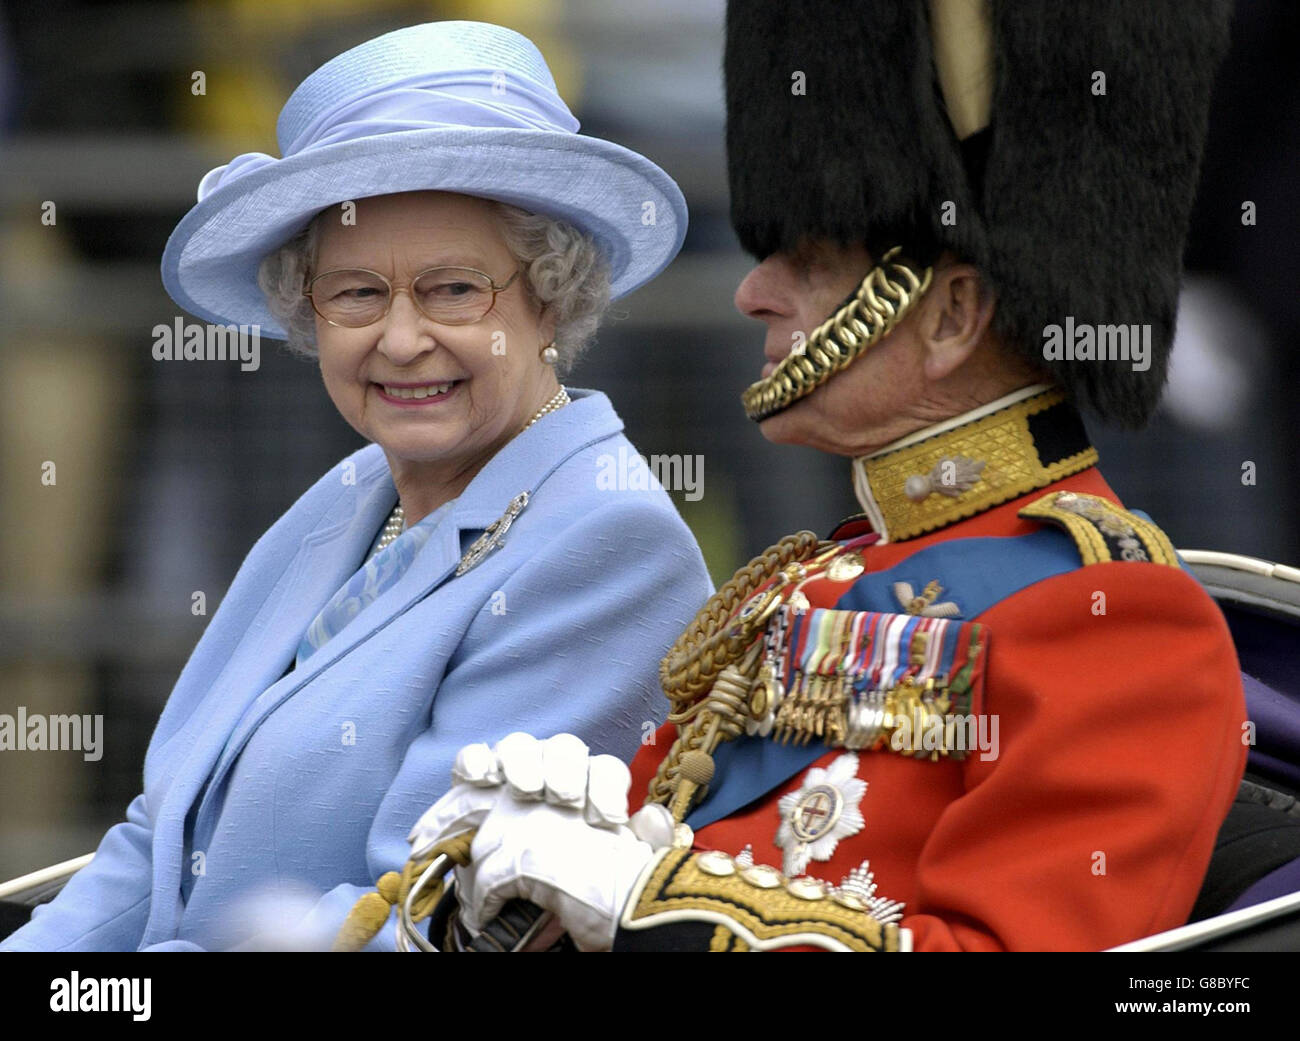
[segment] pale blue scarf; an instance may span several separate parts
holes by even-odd
[[[365,608],[396,583],[412,564],[454,499],[430,513],[415,525],[407,528],[381,552],[373,553],[379,539],[378,535],[366,562],[330,599],[309,626],[298,648],[295,669],[331,639]]]

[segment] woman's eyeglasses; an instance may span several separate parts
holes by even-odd
[[[408,286],[394,286],[383,274],[365,269],[347,269],[324,272],[314,277],[304,291],[317,314],[328,323],[341,327],[356,328],[367,326],[387,316],[395,291],[408,291],[417,309],[430,320],[444,325],[464,325],[479,321],[492,309],[498,294],[508,289],[520,273],[517,269],[504,284],[497,285],[490,276],[476,269],[456,267],[435,267],[417,274]]]

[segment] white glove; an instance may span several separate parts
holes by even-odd
[[[490,749],[481,743],[461,749],[453,769],[454,788],[423,815],[409,836],[413,857],[423,854],[444,839],[477,827],[469,866],[456,870],[461,922],[475,934],[512,898],[524,898],[555,914],[580,950],[609,950],[619,917],[636,879],[657,848],[671,844],[674,826],[667,809],[651,803],[629,821],[626,802],[631,775],[623,762],[609,755],[589,756],[589,748],[575,735],[561,734],[543,741],[515,732]]]

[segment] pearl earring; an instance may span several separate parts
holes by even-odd
[[[544,348],[541,352],[540,356],[542,361],[548,365],[555,365],[559,358],[558,351],[553,343]]]

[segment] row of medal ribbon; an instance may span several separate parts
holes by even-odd
[[[837,748],[881,748],[900,725],[929,727],[979,707],[988,637],[981,624],[905,614],[828,609],[793,610],[784,605],[769,622],[763,680],[772,692],[765,707],[777,740],[807,742],[816,737]]]

